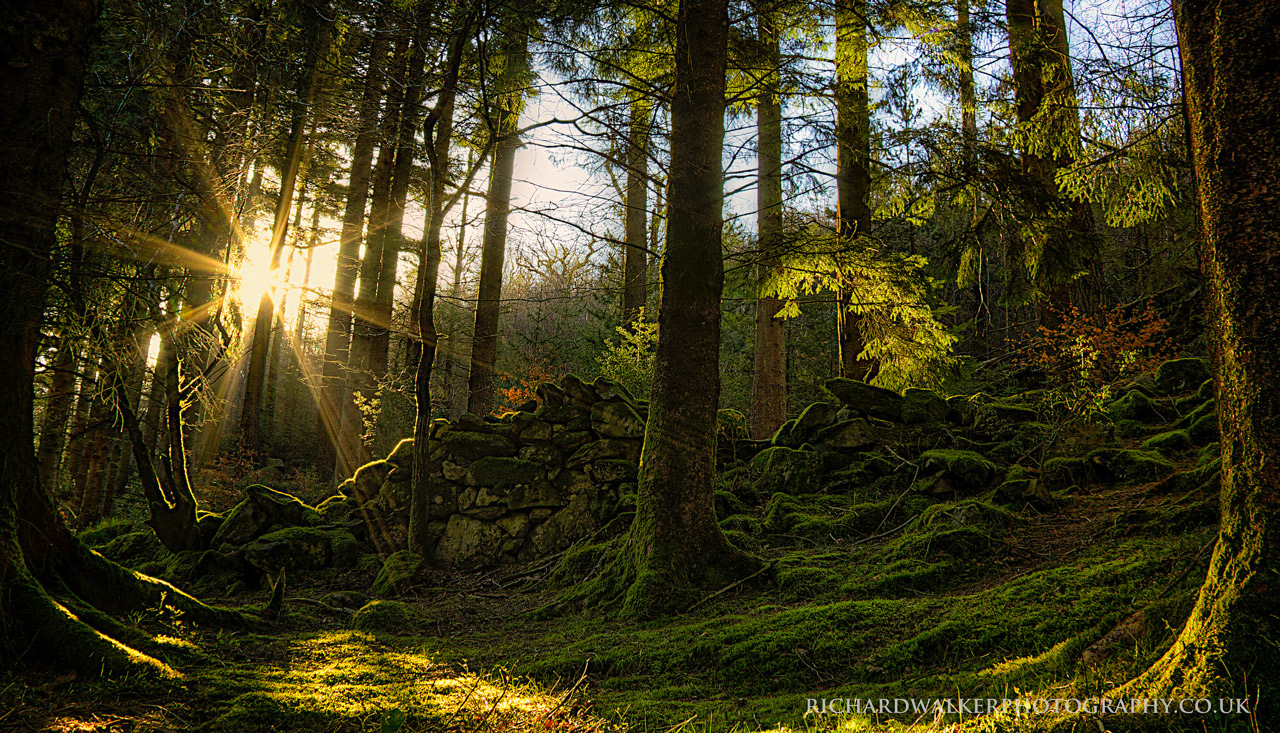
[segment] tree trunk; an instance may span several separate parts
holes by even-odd
[[[870,170],[870,115],[868,103],[868,26],[866,0],[838,0],[836,7],[836,111],[838,226],[837,248],[840,252],[863,247],[857,239],[868,236],[871,220],[869,201],[871,179]],[[836,283],[838,376],[859,380],[867,379],[872,374],[874,363],[859,357],[865,346],[860,316],[852,310],[855,295],[846,283]]]
[[[648,185],[648,146],[652,113],[649,101],[638,95],[631,100],[627,152],[627,158],[623,301],[623,326],[630,327],[638,319],[647,301],[647,283],[648,261],[647,255]]]
[[[486,210],[468,383],[468,412],[483,417],[493,410],[497,347],[508,220],[510,211],[515,157],[521,143],[517,133],[524,94],[522,75],[528,67],[527,38],[520,30],[516,30],[519,36],[506,51],[506,65],[500,83],[506,86],[495,106],[495,126],[489,131],[495,140]]]
[[[726,53],[728,20],[726,0],[681,0],[677,24],[675,83],[671,109],[670,211],[662,270],[662,297],[654,377],[640,468],[637,513],[631,531],[629,553],[634,576],[624,598],[624,614],[642,619],[687,608],[700,586],[728,581],[749,564],[723,537],[714,514],[716,432],[720,385],[720,310],[723,285],[722,232],[723,185],[722,154],[724,131]]]
[[[342,406],[351,404],[351,394],[347,390],[344,369],[349,357],[356,279],[359,268],[359,258],[376,136],[379,107],[382,95],[381,70],[388,49],[384,32],[387,21],[385,6],[377,18],[371,43],[352,156],[351,168],[326,338],[322,388],[319,403],[319,450],[317,460],[322,482],[333,477],[324,473],[333,469],[342,478],[354,472],[358,457],[338,449],[343,445],[340,434]]]
[[[308,20],[313,36],[309,39],[305,75],[300,85],[300,103],[294,108],[291,121],[290,141],[284,170],[281,177],[281,190],[276,205],[271,244],[271,266],[273,270],[279,267],[288,226],[294,191],[302,161],[307,118],[318,99],[321,78],[320,65],[327,56],[331,39],[330,21],[326,19],[323,5],[312,9],[315,17]],[[262,413],[260,409],[264,389],[271,331],[276,320],[273,293],[263,293],[255,320],[245,394],[241,416],[241,441],[248,449],[260,449]]]
[[[460,69],[464,52],[471,39],[471,27],[480,9],[480,0],[473,0],[472,5],[466,10],[459,30],[453,39],[436,105],[427,115],[424,124],[424,146],[429,159],[431,184],[428,205],[429,224],[425,233],[415,294],[418,303],[417,326],[422,342],[421,352],[415,370],[415,415],[408,531],[408,547],[426,561],[430,559],[432,549],[429,531],[430,508],[432,503],[430,479],[431,388],[430,383],[437,342],[434,314],[434,305],[441,254],[441,229],[445,203],[445,188],[449,175],[449,154],[452,132],[452,119]]]
[[[758,161],[758,184],[757,193],[758,287],[763,287],[765,279],[779,274],[782,231],[782,153],[779,43],[775,16],[763,10],[759,16],[758,27],[761,50],[761,92],[757,99]],[[751,434],[754,439],[766,439],[772,436],[786,419],[785,331],[783,319],[776,317],[784,304],[779,299],[759,294],[756,299],[755,318],[755,353],[751,410]]]
[[[1026,132],[1044,138],[1022,153],[1023,170],[1036,188],[1031,201],[1035,216],[1044,219],[1048,229],[1022,258],[1028,271],[1019,274],[1021,282],[1037,291],[1037,312],[1042,325],[1057,325],[1075,305],[1082,310],[1095,310],[1098,298],[1096,278],[1087,277],[1073,287],[1070,282],[1089,265],[1096,252],[1096,227],[1090,205],[1066,199],[1061,195],[1055,177],[1058,170],[1071,164],[1080,141],[1079,121],[1062,0],[1006,0],[1006,12],[1018,123]]]
[[[53,375],[48,401],[45,406],[44,419],[41,425],[37,455],[40,483],[51,493],[56,492],[72,407],[74,402],[76,375],[75,369],[80,342],[72,337],[65,327],[58,343],[58,349],[52,365]]]
[[[1280,25],[1280,5],[1229,0],[1175,3],[1198,206],[1198,252],[1207,294],[1206,322],[1214,351],[1216,398],[1221,434],[1221,528],[1205,582],[1179,639],[1151,669],[1122,689],[1164,697],[1250,696],[1253,722],[1276,720],[1280,690],[1280,580],[1280,516],[1280,315],[1280,136],[1280,50],[1274,32]]]
[[[0,643],[5,657],[95,675],[107,672],[173,672],[160,661],[127,647],[84,622],[110,612],[154,608],[166,592],[169,605],[183,608],[192,620],[224,619],[233,614],[219,613],[166,584],[130,572],[88,550],[70,533],[41,484],[32,443],[34,368],[61,186],[92,26],[99,9],[93,0],[29,0],[7,4],[8,22],[0,30],[0,108],[0,198],[8,204],[0,209],[0,318]]]

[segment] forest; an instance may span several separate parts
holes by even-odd
[[[0,731],[421,732],[1280,731],[1280,3],[1227,0],[2,0],[0,17]]]

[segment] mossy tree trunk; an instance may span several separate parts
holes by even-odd
[[[726,0],[681,0],[677,24],[675,84],[671,105],[671,162],[667,238],[662,264],[662,293],[654,377],[640,467],[637,514],[631,529],[628,561],[633,576],[624,598],[623,613],[634,618],[656,617],[688,607],[700,586],[722,583],[749,567],[749,561],[729,545],[719,529],[714,512],[716,428],[720,385],[719,365],[721,298],[723,285],[722,238],[723,177],[722,154],[724,131],[727,12]]]
[[[838,250],[865,246],[857,241],[868,236],[871,222],[870,197],[871,180],[870,163],[870,131],[867,2],[863,0],[838,0],[835,11],[836,31],[836,136],[837,148]],[[859,357],[865,346],[859,315],[853,311],[854,293],[847,282],[836,283],[838,375],[845,378],[864,380],[873,375],[875,364]]]
[[[422,341],[415,370],[415,416],[408,532],[409,549],[428,562],[432,553],[428,531],[431,502],[430,466],[431,394],[431,377],[438,339],[435,323],[435,299],[441,253],[442,222],[446,211],[445,191],[448,180],[454,108],[460,70],[465,50],[470,42],[473,24],[480,11],[480,0],[474,0],[464,13],[459,29],[453,38],[435,106],[427,114],[424,121],[424,145],[430,168],[430,185],[427,209],[429,219],[420,253],[421,262],[415,293],[417,327]],[[471,183],[469,178],[462,183],[463,190]]]
[[[623,293],[622,316],[623,325],[630,328],[640,316],[647,300],[648,250],[647,246],[648,194],[648,163],[650,131],[653,113],[649,100],[638,94],[631,99],[629,114],[625,200],[625,239],[623,263]]]
[[[485,218],[468,385],[468,411],[482,417],[493,410],[497,348],[503,277],[515,158],[521,143],[518,131],[520,113],[523,107],[524,89],[520,88],[525,71],[528,67],[527,37],[521,30],[515,30],[519,37],[510,41],[502,78],[498,81],[505,89],[495,105],[491,134],[495,140]]]
[[[1247,693],[1257,704],[1254,721],[1275,720],[1280,686],[1280,478],[1280,153],[1280,49],[1274,34],[1280,26],[1280,5],[1236,0],[1191,0],[1175,4],[1198,203],[1198,247],[1201,271],[1208,293],[1207,323],[1214,350],[1216,388],[1222,447],[1221,528],[1207,577],[1185,627],[1173,645],[1151,669],[1124,688],[1153,697],[1203,697]]]
[[[334,471],[341,478],[354,472],[358,457],[340,449],[341,406],[351,403],[351,394],[345,390],[344,368],[349,356],[357,274],[377,129],[376,121],[382,96],[381,71],[388,45],[386,36],[387,6],[381,6],[370,43],[352,155],[352,161],[326,338],[323,371],[323,387],[319,394],[319,431],[320,439],[317,462],[323,482],[333,477],[327,472]]]
[[[100,7],[94,0],[29,0],[7,4],[8,21],[0,32],[0,94],[7,102],[0,109],[0,251],[0,429],[0,654],[24,662],[78,670],[85,674],[146,669],[169,673],[168,666],[111,637],[123,628],[104,614],[156,607],[164,596],[199,621],[228,619],[231,615],[207,607],[166,584],[128,571],[85,548],[67,528],[40,480],[33,444],[33,397],[35,360],[55,233],[59,197],[92,27]]]
[[[758,39],[760,46],[760,92],[757,97],[758,172],[757,206],[758,274],[762,286],[766,278],[779,274],[783,229],[782,206],[782,117],[780,90],[780,56],[776,14],[760,7],[758,19]],[[783,305],[780,299],[761,294],[757,296],[755,311],[755,344],[751,410],[751,436],[756,439],[766,439],[772,436],[786,419],[785,321],[777,316]]]

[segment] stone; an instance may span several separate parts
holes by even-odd
[[[625,386],[615,380],[601,376],[594,380],[590,385],[601,400],[607,400],[620,399],[635,406],[638,401],[629,391]]]
[[[551,424],[540,420],[534,420],[521,431],[519,435],[519,441],[527,444],[551,440],[553,431]]]
[[[306,505],[296,497],[261,485],[252,485],[245,490],[246,497],[229,512],[209,545],[214,548],[224,545],[239,547],[263,535],[274,526],[293,526],[316,522],[319,516],[315,509]]]
[[[862,449],[874,445],[879,441],[875,432],[866,419],[858,418],[838,422],[818,432],[813,439],[813,444],[839,449]]]
[[[628,441],[609,439],[601,439],[587,444],[572,454],[565,462],[565,467],[572,469],[578,469],[594,461],[608,459],[626,459],[634,461],[638,460],[640,443],[633,441]]]
[[[461,569],[472,569],[495,564],[506,536],[502,528],[493,523],[462,515],[453,515],[449,520],[435,551],[437,559],[446,566]]]
[[[932,390],[916,388],[908,388],[903,392],[901,409],[902,421],[908,424],[919,424],[940,423],[946,421],[949,409],[948,402]]]
[[[591,407],[599,398],[593,389],[576,376],[571,374],[562,379],[561,385],[568,402],[585,407]]]
[[[532,508],[554,508],[564,506],[566,501],[562,492],[549,482],[545,480],[538,480],[526,485],[515,486],[509,491],[506,505],[509,510],[514,511]]]
[[[774,434],[770,441],[771,445],[790,448],[799,448],[802,442],[796,435],[795,430],[797,423],[797,419],[792,419],[783,423]]]
[[[1057,502],[1049,491],[1045,483],[1037,477],[1033,476],[1020,466],[1016,466],[1011,468],[1003,482],[998,486],[994,495],[997,501],[1004,503],[1016,505],[1024,505],[1029,504],[1041,510],[1051,510],[1057,506]]]
[[[1001,472],[995,464],[978,453],[962,450],[936,449],[923,452],[920,457],[922,472],[934,471],[943,473],[957,489],[977,489],[987,485]]]
[[[590,416],[590,427],[604,438],[619,438],[642,439],[644,435],[645,422],[631,406],[624,402],[600,401],[592,405]]]
[[[533,529],[525,543],[521,553],[522,560],[546,556],[564,549],[580,539],[589,536],[599,529],[599,522],[586,494],[579,494],[568,506],[553,515]]]
[[[1176,395],[1198,389],[1201,384],[1211,376],[1209,365],[1203,359],[1195,358],[1181,358],[1166,361],[1159,366],[1155,375],[1155,386],[1159,393],[1166,395]]]
[[[1215,385],[1214,380],[1211,378],[1205,380],[1200,386],[1197,392],[1198,397],[1203,400],[1210,400],[1215,398]]]
[[[836,405],[825,402],[816,402],[807,406],[798,417],[791,431],[793,441],[801,443],[809,441],[812,436],[822,429],[830,426],[834,423],[838,409]]]
[[[1165,419],[1151,398],[1141,391],[1131,390],[1121,397],[1108,405],[1108,410],[1113,422],[1128,420],[1149,424],[1165,422]]]
[[[529,517],[523,513],[513,513],[496,520],[496,524],[504,530],[510,537],[522,538],[528,533],[530,526]],[[504,552],[509,551],[504,549]]]
[[[1105,481],[1124,482],[1135,482],[1155,480],[1173,472],[1174,466],[1170,461],[1156,453],[1150,451],[1109,448],[1102,448],[1090,452],[1085,458],[1098,479]]]
[[[1189,428],[1188,432],[1193,442],[1197,445],[1207,445],[1219,441],[1219,423],[1216,412],[1209,412],[1196,420]]]
[[[317,570],[330,567],[333,559],[330,533],[312,527],[287,527],[263,535],[243,548],[243,555],[246,561],[269,574],[273,574],[281,568],[288,570]]]
[[[517,412],[524,413],[532,413],[538,408],[539,404],[538,399],[532,399],[522,403],[516,408]]]
[[[397,469],[409,472],[412,468],[412,458],[414,441],[411,437],[400,441],[387,458],[386,461],[391,464]]]
[[[559,387],[550,383],[543,383],[537,387],[535,391],[543,408],[557,407],[563,404],[565,399],[565,392]]]
[[[422,558],[410,551],[402,550],[387,557],[373,583],[372,590],[375,595],[382,596],[393,596],[402,594],[415,584],[417,577],[423,566]]]
[[[385,460],[377,460],[366,464],[358,468],[352,478],[354,486],[352,491],[347,492],[363,502],[370,499],[378,494],[384,482],[394,466]]]
[[[456,419],[456,429],[464,431],[475,432],[484,432],[488,426],[481,417],[469,412],[464,412]]]
[[[482,458],[493,456],[502,457],[515,456],[515,447],[508,439],[493,434],[473,431],[457,430],[451,430],[445,436],[443,440],[444,447],[447,452],[469,461],[476,461]]]
[[[444,460],[441,465],[442,475],[446,480],[453,481],[459,481],[466,475],[467,469],[448,460]]]
[[[595,483],[600,484],[616,483],[626,481],[637,481],[638,467],[636,463],[621,459],[605,459],[586,465],[587,474]]]
[[[477,460],[469,466],[463,483],[469,486],[508,486],[518,484],[527,484],[544,475],[544,469],[537,463],[512,457],[503,457],[489,456]]]
[[[557,465],[561,462],[561,455],[558,450],[551,446],[546,444],[539,444],[537,445],[527,445],[519,449],[518,457],[523,460],[533,462],[545,467]]]
[[[1180,453],[1191,448],[1194,445],[1188,430],[1173,430],[1150,437],[1141,444],[1142,449],[1156,452],[1166,456]]]
[[[594,437],[591,432],[583,431],[569,431],[567,430],[554,438],[553,443],[563,451],[569,453],[590,442]]]
[[[892,390],[874,386],[866,383],[844,378],[828,379],[824,386],[825,390],[833,395],[842,405],[863,415],[896,422],[901,420],[902,397]]]

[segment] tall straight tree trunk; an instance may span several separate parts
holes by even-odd
[[[649,101],[637,94],[631,101],[627,151],[627,160],[623,297],[623,326],[630,327],[638,319],[647,301],[648,241],[647,229],[648,213],[648,146],[652,113]]]
[[[354,471],[357,456],[340,451],[341,406],[350,404],[352,398],[347,390],[344,369],[349,357],[356,279],[359,269],[359,254],[364,225],[374,147],[377,137],[377,121],[382,94],[381,71],[388,45],[384,31],[387,20],[385,6],[377,18],[370,48],[360,105],[358,126],[352,152],[352,161],[326,338],[322,388],[319,403],[319,447],[317,462],[322,480],[333,478],[324,471],[336,471],[338,476],[348,476]]]
[[[1073,287],[1073,278],[1094,263],[1096,251],[1096,225],[1089,204],[1064,199],[1055,178],[1058,170],[1071,164],[1080,145],[1079,121],[1062,0],[1006,0],[1006,12],[1018,124],[1032,135],[1057,135],[1059,139],[1041,141],[1040,146],[1057,153],[1043,156],[1034,150],[1022,151],[1023,172],[1043,191],[1044,208],[1035,213],[1049,225],[1039,241],[1018,245],[1033,248],[1022,255],[1023,262],[1034,263],[1030,270],[1020,274],[1023,284],[1036,290],[1039,320],[1045,325],[1057,324],[1075,305],[1082,310],[1095,310],[1098,298],[1096,277],[1085,277]]]
[[[328,54],[331,37],[330,21],[325,18],[323,5],[312,9],[314,16],[308,20],[312,35],[309,41],[305,68],[307,72],[300,86],[300,102],[294,109],[291,121],[290,141],[286,158],[286,166],[281,178],[281,190],[276,205],[271,244],[271,266],[273,270],[279,267],[288,226],[294,191],[302,161],[307,119],[317,101],[322,74],[319,67]],[[240,424],[242,444],[251,449],[260,449],[262,420],[261,406],[269,352],[270,334],[276,319],[274,294],[269,292],[262,295],[254,325],[248,373]]]
[[[488,415],[493,409],[497,347],[503,276],[515,158],[521,142],[517,132],[523,101],[524,89],[507,90],[499,102],[496,127],[491,133],[498,137],[494,149],[486,210],[468,386],[468,412],[480,416]],[[527,64],[527,37],[522,34],[507,57],[507,73],[509,83],[519,84],[518,77]]]
[[[416,327],[423,343],[415,369],[415,414],[408,530],[409,549],[428,562],[433,549],[429,529],[432,500],[430,479],[431,395],[431,377],[437,344],[434,306],[441,252],[441,233],[445,202],[445,189],[449,176],[449,154],[452,135],[454,106],[463,54],[471,40],[471,28],[480,11],[481,0],[474,0],[464,13],[460,27],[452,41],[436,103],[424,120],[424,146],[429,162],[430,186],[427,207],[429,218],[422,246],[415,300],[418,305]]]
[[[763,287],[765,279],[778,274],[782,241],[782,143],[779,42],[775,16],[762,9],[757,19],[761,55],[761,91],[757,98],[758,174],[757,201],[758,287]],[[757,294],[755,313],[755,353],[751,410],[751,434],[754,439],[770,438],[786,419],[785,321],[777,316],[783,305],[781,299]]]
[[[1204,585],[1178,639],[1151,669],[1121,689],[1163,697],[1249,696],[1252,713],[1241,722],[1275,721],[1280,713],[1280,616],[1280,358],[1280,139],[1280,44],[1276,44],[1275,29],[1280,27],[1280,5],[1239,0],[1201,0],[1175,4],[1197,199],[1199,261],[1207,292],[1206,324],[1214,355],[1216,399],[1221,435],[1220,531]]]
[[[836,0],[836,115],[838,226],[838,249],[860,248],[859,238],[868,236],[871,222],[870,197],[870,114],[868,100],[868,25],[866,0]],[[838,283],[836,292],[838,373],[841,377],[863,380],[872,375],[874,363],[859,357],[866,344],[860,324],[862,318],[851,309],[855,295],[846,283]]]
[[[379,324],[377,308],[380,281],[384,272],[384,249],[388,244],[388,225],[392,207],[392,192],[399,117],[402,111],[410,34],[406,30],[395,39],[387,97],[378,130],[378,156],[372,172],[372,189],[365,250],[361,263],[359,289],[354,312],[351,343],[347,366],[347,389],[352,398],[358,393],[366,399],[372,398],[386,372],[379,369],[374,352],[377,333],[391,324]],[[364,417],[353,400],[341,405],[340,451],[345,455],[353,457],[355,466],[371,458],[370,452],[362,440],[364,432]]]
[[[56,490],[75,394],[76,375],[75,370],[80,342],[72,337],[69,329],[64,328],[58,340],[58,349],[52,365],[53,376],[41,426],[37,455],[41,485],[51,492]]]
[[[671,162],[667,238],[662,264],[662,293],[654,376],[640,467],[637,509],[626,554],[634,577],[624,597],[624,614],[644,619],[687,608],[701,585],[724,583],[748,566],[747,560],[726,542],[714,515],[716,432],[720,390],[720,324],[723,281],[722,243],[723,179],[722,167],[728,15],[726,0],[680,0],[677,23],[675,81],[671,107]]]

